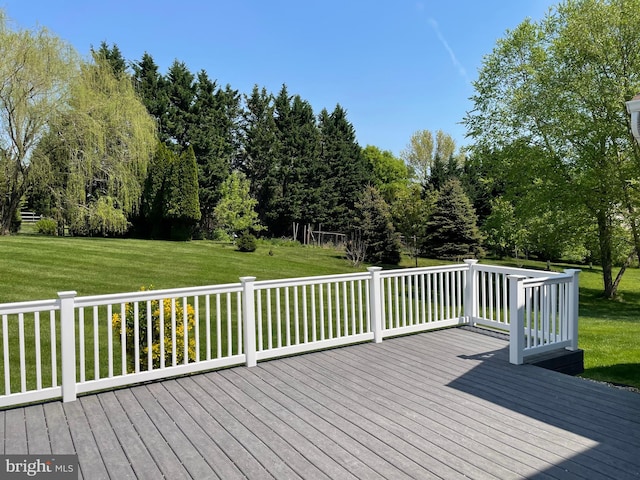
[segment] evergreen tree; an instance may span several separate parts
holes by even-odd
[[[377,189],[372,186],[368,186],[362,192],[354,205],[354,217],[353,222],[355,234],[352,239],[356,238],[362,242],[365,250],[364,261],[376,264],[387,264],[396,265],[400,262],[401,250],[400,235],[395,231],[389,207]]]
[[[170,224],[166,216],[166,205],[169,198],[169,182],[173,165],[175,162],[175,155],[163,142],[159,142],[155,153],[150,163],[142,199],[142,214],[141,225],[138,225],[138,230],[141,235],[155,239],[167,239],[170,235]]]
[[[423,187],[417,183],[414,183],[409,186],[398,190],[395,199],[391,205],[391,209],[394,225],[397,231],[401,233],[404,237],[404,242],[411,252],[413,256],[417,258],[421,251],[424,240],[426,229],[426,225],[433,210],[438,193],[432,190],[424,191]]]
[[[325,212],[326,208],[324,184],[327,176],[326,168],[320,161],[320,138],[315,116],[311,106],[307,101],[302,100],[297,94],[293,99],[291,111],[292,122],[291,151],[290,170],[291,178],[287,194],[284,198],[296,206],[294,221],[305,224],[322,223],[326,221]]]
[[[198,177],[196,160],[193,150],[190,146],[181,155],[176,157],[173,163],[169,180],[166,216],[171,220],[171,230],[170,237],[175,240],[187,240],[191,238],[194,228],[201,217],[198,193]]]
[[[347,119],[345,110],[338,104],[330,115],[325,108],[320,114],[320,126],[322,147],[321,158],[327,169],[327,175],[325,179],[325,197],[328,205],[325,213],[328,227],[337,231],[348,231],[354,207],[360,193],[373,179],[372,169],[356,140],[354,128]]]
[[[430,171],[427,182],[427,188],[436,191],[440,191],[448,179],[448,176],[446,166],[443,160],[440,155],[436,154],[433,160],[433,165]]]
[[[227,85],[225,89],[218,88],[215,82],[210,80],[206,72],[202,71],[198,74],[195,86],[195,98],[191,112],[191,123],[188,136],[189,142],[193,147],[198,165],[200,201],[202,216],[200,225],[203,232],[211,236],[214,226],[214,209],[221,197],[221,186],[230,174],[232,161],[238,149],[237,144],[240,105],[238,92],[232,89]]]
[[[169,140],[169,133],[166,126],[166,119],[169,105],[167,89],[167,83],[162,75],[158,72],[158,67],[155,63],[151,55],[145,52],[139,62],[133,63],[133,79],[136,90],[142,101],[149,113],[156,121],[158,128],[158,136],[161,141],[166,142]]]
[[[258,202],[256,208],[261,222],[269,227],[269,218],[268,213],[274,208],[278,183],[277,176],[277,162],[276,153],[279,148],[274,115],[273,96],[267,92],[265,88],[259,89],[255,85],[250,96],[245,95],[245,107],[242,113],[242,148],[239,154],[237,168],[245,174],[250,183],[250,193]]]
[[[482,255],[481,238],[479,230],[476,224],[476,215],[470,202],[463,190],[459,180],[453,178],[445,184],[440,192],[432,214],[426,226],[426,233],[423,251],[428,256],[444,259],[457,259],[467,257],[477,257]]]
[[[102,41],[98,50],[91,49],[92,56],[96,60],[100,59],[105,61],[111,66],[112,72],[115,77],[120,78],[127,73],[127,64],[117,44],[115,44],[110,48],[105,41]]]
[[[274,160],[271,166],[275,183],[271,198],[272,207],[267,213],[267,223],[273,235],[284,235],[289,234],[292,222],[315,223],[322,214],[322,196],[319,190],[321,186],[322,175],[319,160],[319,134],[311,105],[298,95],[290,97],[284,84],[274,102],[274,122],[276,129],[277,147],[274,151]]]
[[[191,127],[193,124],[192,107],[195,101],[196,91],[195,78],[184,63],[176,60],[170,67],[166,76],[168,105],[167,108],[166,121],[163,123],[162,128],[168,142],[176,151],[180,151],[189,147],[189,135]]]

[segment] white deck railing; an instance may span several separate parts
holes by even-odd
[[[254,365],[261,360],[364,341],[380,342],[387,337],[458,325],[480,325],[510,333],[510,361],[520,365],[528,356],[553,349],[577,349],[578,270],[569,270],[563,274],[476,264],[475,260],[466,260],[464,264],[382,271],[378,266],[361,273],[278,280],[255,281],[255,277],[242,277],[240,283],[233,284],[79,297],[73,292],[61,292],[56,300],[0,304],[2,351],[0,359],[4,382],[0,382],[0,407],[62,397],[64,401],[73,401],[78,394],[234,365]]]

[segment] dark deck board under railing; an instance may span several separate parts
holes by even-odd
[[[431,478],[623,479],[640,478],[640,394],[530,366],[509,365],[506,340],[463,329],[450,329],[387,340],[380,344],[368,343],[260,363],[254,368],[240,367],[80,397],[78,401],[65,404],[58,402],[14,408],[0,412],[0,436],[3,453],[79,454],[82,479],[167,478],[173,479],[298,478],[320,479]]]

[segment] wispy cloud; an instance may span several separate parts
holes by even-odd
[[[441,43],[448,53],[452,62],[454,66],[458,71],[461,76],[467,81],[469,80],[466,70],[456,57],[455,53],[445,38],[440,31],[439,26],[436,20],[432,18],[429,18],[428,21],[438,38]]]

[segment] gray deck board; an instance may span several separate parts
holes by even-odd
[[[25,409],[25,421],[27,436],[28,449],[29,453],[46,454],[51,454],[51,449],[46,422],[42,405],[36,405],[31,408]]]
[[[144,408],[152,422],[165,439],[166,445],[166,449],[172,451],[186,469],[191,478],[218,478],[217,476],[206,461],[191,444],[188,437],[179,427],[172,416],[173,412],[167,412],[146,387],[140,388],[133,388],[132,391],[137,400]]]
[[[72,402],[64,404],[63,408],[66,416],[75,450],[78,455],[81,474],[86,478],[98,480],[109,478],[107,470],[102,460],[99,449],[83,408],[83,402]]]
[[[506,469],[517,471],[518,465],[527,465],[532,468],[537,468],[543,463],[564,461],[574,453],[568,449],[560,453],[561,447],[530,437],[526,433],[500,428],[500,417],[487,424],[477,420],[477,402],[458,408],[462,399],[453,395],[445,399],[433,394],[434,390],[420,384],[420,379],[403,378],[403,372],[386,370],[382,361],[378,367],[386,374],[383,379],[361,367],[362,363],[356,356],[353,363],[348,363],[348,368],[359,370],[359,376],[347,380],[352,386],[357,385],[364,392],[368,389],[375,388],[382,392],[375,400],[376,405],[372,407],[382,411],[393,409],[398,404],[401,408],[400,415],[395,419],[406,428],[412,428],[404,419],[408,417],[423,427],[429,429],[433,435],[443,435],[459,445],[457,449],[454,444],[448,446],[448,450],[460,453],[466,460],[471,461],[482,467],[491,469],[491,464],[501,465]],[[486,447],[480,459],[473,453],[474,445],[482,444]],[[575,478],[574,474],[563,471],[553,473],[560,478]],[[589,474],[589,478],[598,478],[594,474],[575,465],[573,470],[580,470],[583,475]],[[401,384],[406,388],[395,388],[390,382],[391,377]],[[348,383],[344,382],[344,388],[348,388]],[[359,394],[356,389],[354,400]],[[336,363],[336,373],[340,365]],[[430,412],[424,416],[425,410]],[[330,360],[320,359],[325,362]]]
[[[17,409],[8,410],[4,419],[5,427],[5,454],[24,454],[29,452],[26,431],[26,426],[24,412],[25,408],[15,408]]]
[[[121,447],[137,478],[152,480],[163,477],[150,453],[146,448],[128,417],[127,413],[113,392],[100,395],[100,404],[104,410],[104,414],[108,418],[118,442],[120,443]]]
[[[98,396],[93,395],[85,398],[82,403],[91,430],[98,450],[110,478],[133,479],[135,475],[126,456],[126,454],[119,441]]]
[[[385,340],[382,344],[367,343],[260,363],[255,368],[238,367],[85,396],[71,403],[52,402],[0,411],[0,437],[4,454],[79,454],[81,478],[256,479],[458,479],[640,479],[640,394],[526,365],[510,366],[506,340],[459,328]]]
[[[124,389],[113,392],[120,403],[129,420],[138,433],[148,453],[156,464],[158,468],[166,478],[179,480],[191,478],[180,460],[169,446],[164,438],[145,409],[138,401],[131,389]]]
[[[50,453],[59,454],[75,454],[75,449],[62,404],[61,402],[50,402],[44,404],[43,408],[47,424],[48,438],[50,445]],[[34,454],[39,454],[44,452],[33,451]]]

